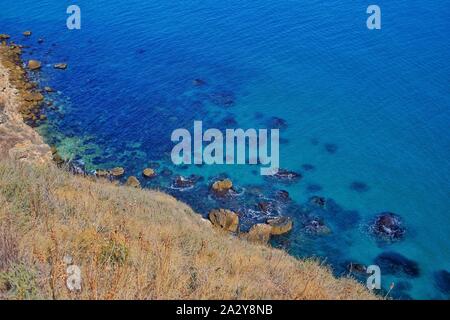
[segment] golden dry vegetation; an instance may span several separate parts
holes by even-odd
[[[215,229],[186,205],[163,193],[120,186],[104,180],[74,176],[52,165],[36,166],[15,161],[1,160],[0,165],[0,298],[7,299],[375,299],[361,284],[349,278],[334,279],[328,268],[312,260],[297,260],[281,250],[251,243]],[[73,257],[73,263],[81,267],[82,281],[82,292],[71,292],[66,288],[67,273],[64,258],[67,254]]]

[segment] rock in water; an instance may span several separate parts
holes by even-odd
[[[314,196],[309,199],[309,203],[312,205],[317,206],[321,208],[325,208],[325,207],[327,203],[326,199],[323,197],[318,196]]]
[[[174,178],[173,185],[176,188],[183,189],[192,188],[195,184],[195,180],[194,180],[189,177],[178,176]]]
[[[105,170],[96,170],[95,173],[96,176],[100,178],[105,178],[109,177],[109,172]]]
[[[364,265],[359,263],[355,263],[351,262],[353,263],[348,264],[347,268],[349,272],[354,273],[359,273],[366,274],[367,267]]]
[[[135,176],[131,176],[127,179],[126,183],[126,187],[127,186],[135,188],[140,188],[140,186],[141,186],[139,181]]]
[[[24,30],[23,35],[28,37],[32,35],[32,32],[30,31],[25,31]]]
[[[284,202],[289,201],[290,201],[290,196],[288,191],[284,190],[281,190],[277,191],[276,195],[277,199]]]
[[[41,62],[36,60],[29,60],[28,63],[28,68],[33,71],[35,70],[39,70],[41,67]]]
[[[221,209],[217,209],[219,210],[212,210],[209,214],[209,218],[212,224],[217,227],[230,232],[236,232],[238,228],[239,222],[239,218],[237,214],[229,210]]]
[[[57,69],[63,70],[67,69],[68,65],[65,63],[56,63],[55,65],[54,63],[54,68]]]
[[[404,237],[405,229],[402,225],[402,221],[401,221],[400,217],[393,213],[387,212],[380,214],[375,220],[374,224],[370,227],[375,235],[383,239],[392,241],[399,240]]]
[[[305,231],[311,234],[316,235],[326,235],[331,233],[331,230],[325,224],[322,219],[318,218],[313,218],[306,222],[304,227]]]
[[[112,176],[117,178],[123,176],[125,172],[124,168],[120,167],[115,167],[117,168],[113,168],[110,172]]]
[[[145,168],[147,169],[143,170],[143,176],[147,178],[152,178],[156,176],[156,174],[154,170],[150,168]]]
[[[276,179],[280,181],[288,182],[292,182],[300,180],[302,177],[303,176],[299,173],[292,171],[291,171],[284,169],[279,169],[277,173],[272,176],[271,177]]]
[[[257,224],[252,226],[250,230],[245,236],[246,239],[251,242],[263,244],[267,244],[270,239],[270,237],[272,233],[272,228],[270,225],[266,224]]]
[[[274,235],[280,235],[284,234],[288,232],[292,229],[293,225],[292,219],[288,217],[278,217],[274,219],[272,219],[267,221],[267,223],[271,228],[271,234]]]
[[[212,186],[212,190],[215,194],[219,196],[223,196],[227,194],[233,187],[233,184],[231,180],[227,179],[223,180],[221,180],[214,182]]]
[[[0,41],[2,41],[10,39],[10,35],[6,34],[0,34]]]

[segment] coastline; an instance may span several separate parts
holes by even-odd
[[[33,165],[41,165],[57,171],[52,164],[52,149],[34,129],[26,124],[26,120],[34,120],[38,117],[40,108],[44,98],[36,85],[28,81],[20,56],[21,48],[17,44],[9,45],[4,42],[0,45],[0,114],[0,160],[11,159],[15,162],[23,162]],[[286,253],[276,249],[257,246],[237,237],[230,239],[229,235],[217,234],[211,230],[210,223],[203,223],[201,217],[192,212],[190,208],[174,199],[168,195],[151,191],[140,190],[135,192],[140,199],[151,194],[155,200],[170,204],[177,214],[189,212],[187,216],[182,219],[188,226],[193,225],[192,230],[199,232],[198,237],[205,231],[216,237],[216,241],[222,246],[245,249],[245,256],[254,251],[260,263],[259,267],[271,262],[274,255],[291,272],[290,277],[298,276],[304,286],[303,295],[291,290],[286,290],[292,280],[288,277],[284,276],[279,279],[275,279],[272,285],[282,283],[280,292],[285,292],[285,296],[266,293],[267,296],[256,296],[248,292],[243,294],[243,298],[284,298],[355,299],[365,299],[376,298],[361,285],[352,279],[335,279],[327,268],[321,266],[315,261],[302,261],[290,256]],[[64,193],[63,197],[68,201],[78,201],[79,195],[84,202],[88,196],[82,192],[77,196],[72,189],[70,195]],[[222,297],[218,297],[211,293],[200,296],[188,296],[192,298],[234,298],[227,294]],[[93,187],[97,182],[79,177],[74,177],[79,184],[82,178]],[[101,181],[98,187],[103,188],[121,188],[109,183],[106,187]],[[306,292],[309,286],[318,290],[317,296]],[[171,298],[170,292],[165,295],[155,297]],[[271,258],[265,262],[267,253],[269,249]],[[308,273],[303,274],[302,268],[309,269]],[[248,286],[257,292],[256,287]],[[121,192],[125,192],[128,188],[123,188]],[[310,281],[317,282],[310,285]],[[235,255],[239,256],[239,251]]]
[[[8,45],[4,41],[0,46],[0,135],[2,138],[0,141],[0,159],[4,158],[8,156],[15,160],[25,161],[42,164],[48,164],[52,158],[51,148],[46,144],[41,136],[32,128],[25,123],[24,119],[35,117],[33,113],[39,110],[40,106],[43,101],[43,97],[36,85],[28,81],[26,77],[26,72],[22,65],[20,56],[21,52],[21,48],[17,45]]]

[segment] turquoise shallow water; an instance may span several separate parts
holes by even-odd
[[[1,0],[0,31],[9,33],[22,43],[30,45],[23,57],[40,59],[46,65],[38,76],[40,82],[58,89],[59,93],[51,97],[59,109],[48,113],[49,122],[39,127],[49,142],[85,161],[89,169],[124,166],[129,174],[138,174],[151,162],[158,161],[160,165],[182,175],[197,174],[205,178],[195,190],[180,192],[169,188],[171,178],[160,178],[148,183],[148,187],[159,187],[182,198],[204,215],[213,206],[241,207],[244,212],[253,212],[256,203],[252,197],[243,196],[226,203],[207,197],[208,182],[225,173],[248,195],[257,187],[268,198],[275,189],[288,190],[295,204],[283,209],[281,213],[293,217],[295,224],[293,232],[273,242],[297,256],[317,256],[332,264],[337,274],[344,274],[347,261],[372,264],[381,252],[394,251],[416,262],[421,270],[418,275],[391,274],[382,268],[384,289],[393,281],[397,284],[391,295],[398,298],[449,298],[448,292],[436,272],[450,269],[450,95],[450,57],[448,5],[445,1],[377,1],[382,9],[382,31],[369,31],[365,25],[367,4],[362,1],[256,1],[251,2],[233,1],[77,1],[82,10],[82,30],[70,31],[65,28],[67,3],[55,0],[6,2]],[[202,166],[174,167],[169,163],[170,133],[177,127],[191,128],[194,120],[203,120],[205,127],[232,128],[268,127],[273,116],[287,120],[287,127],[281,129],[281,167],[303,173],[303,180],[288,185],[266,180],[253,172],[256,168],[247,166]],[[302,205],[313,195],[320,195],[334,200],[342,208],[336,212],[319,213],[333,233],[326,236],[311,236],[303,231],[301,217]],[[391,244],[378,241],[368,233],[368,226],[377,213],[391,211],[402,217],[407,230],[403,240]],[[224,95],[235,102],[232,106],[215,105],[210,96]],[[64,72],[53,70],[50,63],[67,61],[70,67]],[[358,192],[349,187],[355,181],[363,182],[368,190]],[[206,86],[194,87],[191,81],[197,78],[205,80]],[[21,31],[33,29],[34,35],[28,39],[21,37]],[[326,152],[327,143],[337,148],[335,153]],[[305,171],[304,164],[314,165],[315,170]],[[257,211],[250,221],[262,219]],[[44,38],[44,43],[36,44],[39,37]]]

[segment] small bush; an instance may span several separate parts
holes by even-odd
[[[101,263],[105,263],[109,264],[113,266],[123,266],[127,260],[129,253],[129,251],[124,239],[116,235],[107,241],[107,243],[102,247],[100,259]]]
[[[6,297],[10,299],[24,299],[29,300],[38,298],[38,291],[36,283],[36,277],[35,273],[26,266],[22,264],[15,264],[6,272],[0,272],[0,290],[6,292]]]

